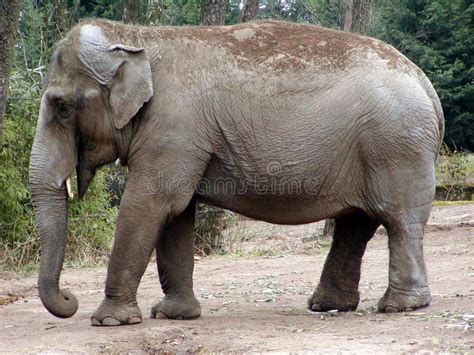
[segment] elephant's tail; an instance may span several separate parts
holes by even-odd
[[[445,131],[445,123],[443,109],[437,93],[436,92],[432,84],[425,74],[420,70],[420,75],[419,79],[421,80],[421,85],[431,100],[436,115],[438,120],[438,132],[439,136],[438,141],[438,154],[442,144]]]

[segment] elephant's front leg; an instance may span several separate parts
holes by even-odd
[[[115,240],[108,267],[104,301],[91,317],[92,325],[120,325],[140,323],[142,319],[142,314],[137,304],[136,295],[139,283],[147,267],[158,236],[171,211],[171,199],[162,193],[156,193],[145,188],[147,185],[143,178],[137,178],[131,174],[127,183],[127,187],[121,202],[120,209],[115,235]]]
[[[193,246],[194,248],[194,238],[195,202],[193,200],[182,214],[173,219],[170,223],[166,225],[157,242],[156,250],[157,256],[157,262],[161,285],[165,296],[161,301],[152,308],[151,316],[153,318],[192,319],[200,316],[201,310],[199,303],[195,297],[193,291],[193,282],[192,277],[194,265]]]

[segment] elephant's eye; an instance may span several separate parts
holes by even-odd
[[[56,99],[55,102],[56,109],[58,114],[61,119],[66,119],[70,117],[73,111],[74,107],[73,105],[61,99]]]

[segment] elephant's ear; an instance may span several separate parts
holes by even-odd
[[[152,75],[149,60],[143,48],[138,48],[120,44],[114,44],[107,49],[111,54],[120,58],[115,64],[113,77],[109,84],[110,95],[109,102],[115,127],[118,129],[122,129],[147,101],[149,101],[153,94]]]

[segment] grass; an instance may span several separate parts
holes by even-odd
[[[435,200],[437,201],[433,201],[432,205],[436,207],[449,206],[472,205],[474,205],[474,201],[463,200],[459,201],[451,201]]]
[[[449,200],[468,199],[471,197],[465,195],[469,193],[466,189],[474,184],[474,155],[467,152],[462,152],[450,149],[444,144],[441,149],[436,168],[436,176],[438,183],[437,189],[442,193],[442,197],[440,196],[437,198],[443,198],[448,201]]]
[[[257,257],[283,257],[288,255],[288,253],[284,251],[277,247],[272,247],[268,249],[266,249],[258,248],[253,250],[248,253],[248,256]]]

